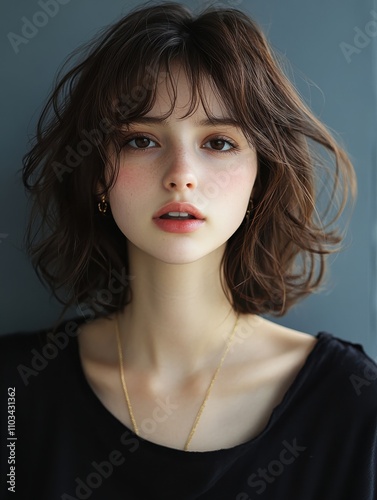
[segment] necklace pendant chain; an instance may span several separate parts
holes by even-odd
[[[223,354],[211,380],[206,392],[202,403],[199,409],[184,447],[184,451],[188,451],[189,446],[198,426],[199,422],[216,379],[230,348],[234,336],[236,331],[239,319],[239,313],[237,316],[234,326],[226,344]],[[124,370],[124,362],[119,329],[119,319],[117,313],[115,323],[117,340],[119,363],[121,384],[132,424],[134,433],[139,436],[139,431],[133,411],[125,379]]]
[[[118,352],[119,359],[120,375],[122,387],[130,417],[132,424],[134,433],[139,436],[139,432],[133,412],[132,407],[129,396],[125,379],[124,370],[123,354],[121,344],[119,329],[119,324],[118,315],[116,315],[116,322],[115,322],[117,338]]]

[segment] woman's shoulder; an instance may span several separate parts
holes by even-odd
[[[258,357],[264,359],[272,370],[277,366],[283,374],[285,366],[286,373],[291,374],[287,380],[292,383],[292,392],[296,392],[312,390],[319,397],[327,395],[338,400],[342,400],[345,405],[357,407],[363,404],[377,413],[377,363],[365,351],[361,344],[344,339],[328,332],[319,332],[315,335],[308,334],[288,328],[262,318],[255,319],[246,317],[244,332],[244,356],[250,356],[250,360],[256,363]],[[248,344],[247,339],[254,340]]]
[[[15,356],[23,356],[33,348],[37,348],[44,345],[48,329],[41,329],[37,330],[24,331],[26,330],[9,332],[0,335],[0,358],[5,361],[9,360]]]
[[[313,358],[325,360],[332,360],[332,366],[345,371],[363,369],[367,366],[372,369],[377,369],[376,361],[374,360],[366,353],[362,344],[354,342],[325,331],[321,331],[314,335],[289,328],[263,318],[251,319],[246,316],[246,322],[248,325],[247,332],[250,337],[258,332],[258,336],[253,337],[263,344],[269,357],[276,355],[283,355],[289,352],[296,352],[307,360]]]
[[[55,339],[61,339],[64,337],[74,337],[78,335],[79,327],[82,322],[80,318],[62,320],[58,325],[27,330],[28,329],[16,330],[0,334],[0,351],[3,355],[7,353],[8,355],[12,352],[17,352],[21,354],[24,351],[34,347],[41,347]]]
[[[354,407],[360,409],[360,405],[366,402],[368,406],[374,408],[376,422],[377,424],[377,364],[375,360],[365,352],[363,345],[357,342],[353,342],[326,332],[319,332],[317,336],[321,342],[322,349],[318,354],[318,360],[321,361],[321,355],[327,357],[327,368],[329,375],[329,384],[335,394],[349,394]]]
[[[375,360],[365,352],[363,345],[324,331],[320,331],[314,337],[316,341],[306,360],[302,370],[301,377],[306,391],[309,387],[313,388],[319,401],[327,401],[330,406],[345,414],[352,415],[356,421],[364,421],[370,419],[377,425],[377,365]]]
[[[53,323],[50,327],[36,330],[15,331],[11,333],[0,335],[0,391],[6,391],[8,386],[14,388],[17,392],[19,400],[24,408],[38,406],[48,405],[59,393],[59,398],[70,398],[71,386],[76,388],[82,377],[80,362],[78,338],[83,324],[88,322],[84,318],[76,317]]]
[[[74,347],[74,341],[72,341],[78,334],[81,321],[79,317],[71,320],[64,320],[55,327],[47,327],[36,330],[20,330],[0,335],[0,370],[3,379],[9,379],[14,375],[16,381],[20,376],[26,386],[30,377],[38,375],[48,367],[51,369],[55,366],[58,370],[59,358],[62,363],[65,358],[61,354],[68,351],[68,346]],[[54,359],[54,363],[50,362]]]

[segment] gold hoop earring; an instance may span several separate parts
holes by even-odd
[[[108,205],[106,201],[105,195],[102,195],[101,200],[102,201],[98,202],[98,209],[100,213],[104,215],[106,214]]]
[[[245,219],[247,223],[249,223],[252,210],[254,209],[254,204],[252,198],[250,198],[249,201],[248,207],[245,215]]]

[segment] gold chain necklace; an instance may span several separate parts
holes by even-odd
[[[237,314],[236,322],[228,339],[226,346],[219,364],[212,378],[207,390],[201,406],[197,414],[193,425],[184,447],[184,451],[187,451],[190,443],[196,430],[213,386],[216,379],[231,345],[237,326],[239,318],[239,314]],[[121,383],[133,428],[134,434],[139,435],[139,431],[133,412],[131,402],[129,396],[125,379],[124,370],[123,354],[122,349],[119,330],[119,322],[118,315],[117,313],[115,322],[117,339],[119,363]]]

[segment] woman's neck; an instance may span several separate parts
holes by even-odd
[[[169,372],[180,373],[184,376],[197,370],[220,355],[237,317],[222,289],[219,272],[220,263],[224,248],[220,248],[210,255],[193,263],[174,265],[159,261],[147,255],[131,244],[129,250],[130,273],[133,277],[132,282],[132,301],[122,312],[119,319],[122,341],[127,353],[128,363],[169,376]]]

